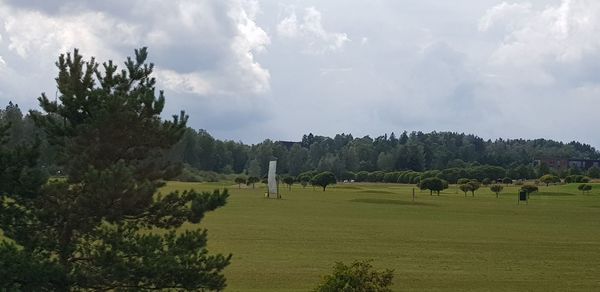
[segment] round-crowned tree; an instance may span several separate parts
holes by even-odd
[[[295,180],[293,176],[285,176],[285,178],[284,176],[282,180],[287,186],[288,184],[288,190],[291,190],[292,185],[294,184]]]
[[[323,191],[325,191],[327,186],[334,184],[337,182],[335,175],[331,172],[326,171],[318,174],[313,177],[311,181],[311,185],[318,186],[322,187]]]
[[[495,184],[490,186],[490,190],[495,193],[497,198],[499,198],[499,193],[502,192],[503,188],[503,186],[499,184]]]
[[[239,176],[234,179],[234,181],[237,185],[238,183],[238,188],[241,188],[241,184],[246,184],[247,181],[245,177],[243,177]]]
[[[469,185],[469,190],[471,191],[473,198],[476,190],[477,191],[480,188],[481,184],[476,180],[471,180],[466,184]]]
[[[459,189],[463,192],[464,192],[466,198],[468,192],[472,191],[471,190],[471,185],[467,183],[463,184],[461,184],[459,185]]]
[[[548,187],[550,183],[556,183],[561,181],[559,177],[555,175],[549,174],[547,174],[540,177],[539,181],[547,185]]]
[[[538,186],[531,184],[523,184],[525,185],[521,186],[521,190],[528,192],[526,193],[528,194],[532,194],[530,193],[537,192],[539,190]]]
[[[440,179],[436,177],[429,177],[431,178],[426,178],[421,181],[420,181],[418,185],[421,190],[430,190],[430,195],[433,195],[433,192],[436,192],[439,197],[440,192],[446,188],[447,188],[447,181],[445,184],[444,180]]]
[[[257,177],[255,176],[251,176],[249,177],[248,178],[246,184],[249,185],[251,184],[253,189],[255,188],[255,184],[261,180]]]

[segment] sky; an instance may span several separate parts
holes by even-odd
[[[600,1],[587,0],[503,1],[481,0],[328,0],[174,0],[88,1],[0,0],[0,106],[12,101],[24,109],[38,109],[36,98],[43,92],[55,97],[56,60],[59,54],[79,48],[81,54],[101,61],[112,60],[121,64],[136,48],[148,46],[150,60],[156,67],[157,88],[165,91],[167,102],[164,113],[166,118],[184,109],[190,116],[189,127],[208,130],[216,138],[255,143],[268,139],[296,141],[309,132],[330,137],[338,133],[378,136],[386,133],[408,131],[451,131],[475,134],[487,139],[504,138],[546,138],[568,142],[574,140],[600,147],[600,136],[596,131],[600,115]]]

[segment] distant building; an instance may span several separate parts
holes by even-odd
[[[533,166],[536,167],[544,163],[549,169],[560,172],[568,170],[570,168],[576,168],[582,170],[586,170],[594,166],[600,167],[600,160],[576,159],[547,158],[534,159]]]

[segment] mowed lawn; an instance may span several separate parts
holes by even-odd
[[[600,291],[600,184],[589,194],[582,195],[575,185],[540,187],[540,193],[532,195],[529,204],[517,204],[517,187],[506,187],[499,199],[485,187],[477,191],[475,197],[466,197],[453,186],[438,196],[416,190],[416,201],[412,202],[412,186],[389,184],[339,184],[324,191],[294,186],[290,192],[282,185],[283,200],[264,199],[265,185],[257,184],[257,189],[247,188],[238,189],[237,185],[170,182],[162,191],[181,189],[211,190],[226,187],[230,190],[231,196],[226,206],[208,214],[201,225],[209,230],[209,248],[211,252],[233,253],[232,263],[226,270],[229,291],[306,291],[315,287],[321,276],[331,271],[333,262],[372,259],[376,268],[390,268],[395,270],[394,291]]]

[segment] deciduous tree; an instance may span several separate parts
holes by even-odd
[[[318,174],[313,177],[311,181],[311,185],[318,186],[322,187],[323,191],[325,191],[327,186],[336,183],[336,178],[334,174],[330,172],[326,171]]]
[[[475,191],[477,191],[480,187],[480,183],[476,180],[472,180],[468,182],[467,185],[469,185],[469,190],[471,191],[473,198],[474,196]]]
[[[435,192],[436,192],[439,197],[440,192],[446,188],[447,188],[447,184],[443,180],[436,177],[432,177],[430,178],[426,178],[419,182],[419,185],[420,189],[425,190],[430,190],[430,195],[432,195],[434,191]]]
[[[291,190],[291,188],[295,181],[294,177],[290,176],[285,176],[282,181],[287,185],[288,185],[288,189]]]
[[[234,181],[237,185],[238,183],[238,188],[241,189],[241,184],[245,184],[247,182],[246,178],[239,176],[234,179]]]
[[[560,178],[558,176],[550,174],[545,174],[547,175],[544,175],[539,179],[541,182],[546,184],[547,187],[550,183],[555,183],[560,182]]]
[[[248,177],[247,181],[247,185],[250,185],[251,184],[253,189],[255,188],[255,184],[260,181],[258,177],[253,176],[249,176],[251,177]]]
[[[497,198],[499,197],[499,193],[502,192],[503,188],[503,186],[498,184],[493,184],[495,185],[490,186],[490,190],[495,193]]]

